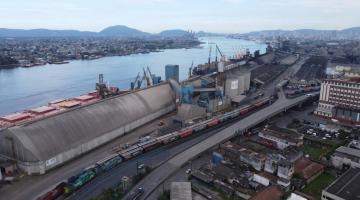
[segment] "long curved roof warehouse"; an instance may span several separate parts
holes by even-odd
[[[0,131],[0,154],[14,159],[18,162],[18,166],[29,174],[36,173],[43,173],[52,168],[84,153],[91,150],[144,124],[174,110],[175,108],[175,96],[169,84],[167,83],[152,87],[119,96],[103,100],[99,102],[62,112],[43,119],[4,129]]]

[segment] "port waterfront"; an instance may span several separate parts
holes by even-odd
[[[233,39],[221,37],[203,37],[199,40],[204,43],[199,48],[185,49],[170,49],[159,52],[154,52],[147,54],[138,54],[123,56],[106,57],[94,60],[81,60],[71,61],[67,64],[58,65],[54,64],[50,64],[43,66],[28,68],[19,68],[0,70],[0,115],[4,115],[15,112],[44,105],[53,100],[67,98],[77,96],[88,92],[95,89],[95,84],[97,80],[98,74],[103,73],[106,83],[116,86],[124,90],[130,88],[130,82],[134,79],[138,72],[141,72],[143,67],[149,67],[154,74],[164,77],[164,66],[167,64],[180,64],[180,79],[184,79],[188,77],[189,68],[193,62],[195,66],[207,62],[209,54],[209,44],[216,43],[225,55],[233,55],[243,51],[247,48],[252,52],[259,49],[264,54],[266,45],[247,40]],[[212,50],[212,60],[215,60],[215,54]]]

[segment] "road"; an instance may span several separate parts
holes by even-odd
[[[98,196],[102,193],[103,189],[107,189],[116,186],[120,181],[123,176],[131,176],[136,174],[137,163],[146,165],[154,168],[158,166],[180,153],[202,141],[209,137],[230,126],[240,120],[242,118],[238,118],[229,122],[224,125],[205,130],[201,132],[183,140],[177,141],[166,146],[161,147],[141,155],[131,160],[125,162],[121,164],[107,173],[102,174],[80,189],[70,197],[67,199],[72,200],[82,200],[94,198]]]
[[[297,98],[291,99],[287,99],[283,97],[278,99],[275,103],[246,117],[240,121],[228,127],[195,145],[189,148],[175,156],[157,168],[135,186],[133,189],[134,190],[139,187],[143,187],[145,190],[144,194],[141,197],[141,199],[145,199],[161,184],[169,177],[179,169],[190,160],[194,158],[209,149],[224,141],[226,141],[235,136],[241,134],[256,125],[276,115],[281,112],[290,108],[306,100],[309,97],[303,96]]]
[[[289,79],[294,76],[301,67],[309,57],[307,56],[303,56],[305,57],[301,57],[297,62],[290,66],[282,73],[273,80],[268,83],[267,83],[260,89],[256,93],[252,94],[244,99],[241,103],[242,104],[246,104],[253,100],[256,95],[263,92],[264,96],[270,96],[273,94],[277,84],[283,80],[285,79]]]

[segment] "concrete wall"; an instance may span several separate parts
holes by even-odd
[[[28,174],[44,174],[49,170],[68,161],[89,151],[101,145],[127,133],[155,119],[174,110],[175,106],[173,105],[139,119],[131,123],[110,132],[92,140],[79,146],[57,155],[50,159],[46,161],[34,162],[19,162],[18,164],[19,168],[23,170]]]
[[[234,74],[228,74],[226,75],[225,88],[225,95],[230,97],[234,97],[242,94],[250,89],[250,75],[252,75],[248,72],[245,72],[241,74],[236,73]]]

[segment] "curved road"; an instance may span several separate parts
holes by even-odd
[[[193,135],[188,138],[180,140],[162,147],[155,149],[132,159],[123,163],[106,173],[101,174],[94,179],[83,187],[81,188],[68,198],[70,200],[81,200],[94,198],[100,195],[104,189],[110,188],[116,186],[120,181],[123,176],[131,176],[136,174],[137,162],[140,164],[144,164],[153,168],[157,167],[171,158],[211,136],[228,127],[242,119],[239,117],[227,122],[227,123],[220,126],[217,126],[200,132]]]
[[[158,186],[190,160],[218,144],[244,132],[248,129],[290,108],[303,102],[310,97],[302,96],[297,98],[291,99],[287,99],[284,97],[282,92],[279,92],[279,98],[276,102],[269,106],[252,114],[238,122],[220,131],[216,134],[197,144],[188,149],[172,158],[168,161],[157,168],[146,177],[137,184],[133,189],[134,190],[139,187],[143,187],[145,191],[140,199],[146,199]]]

